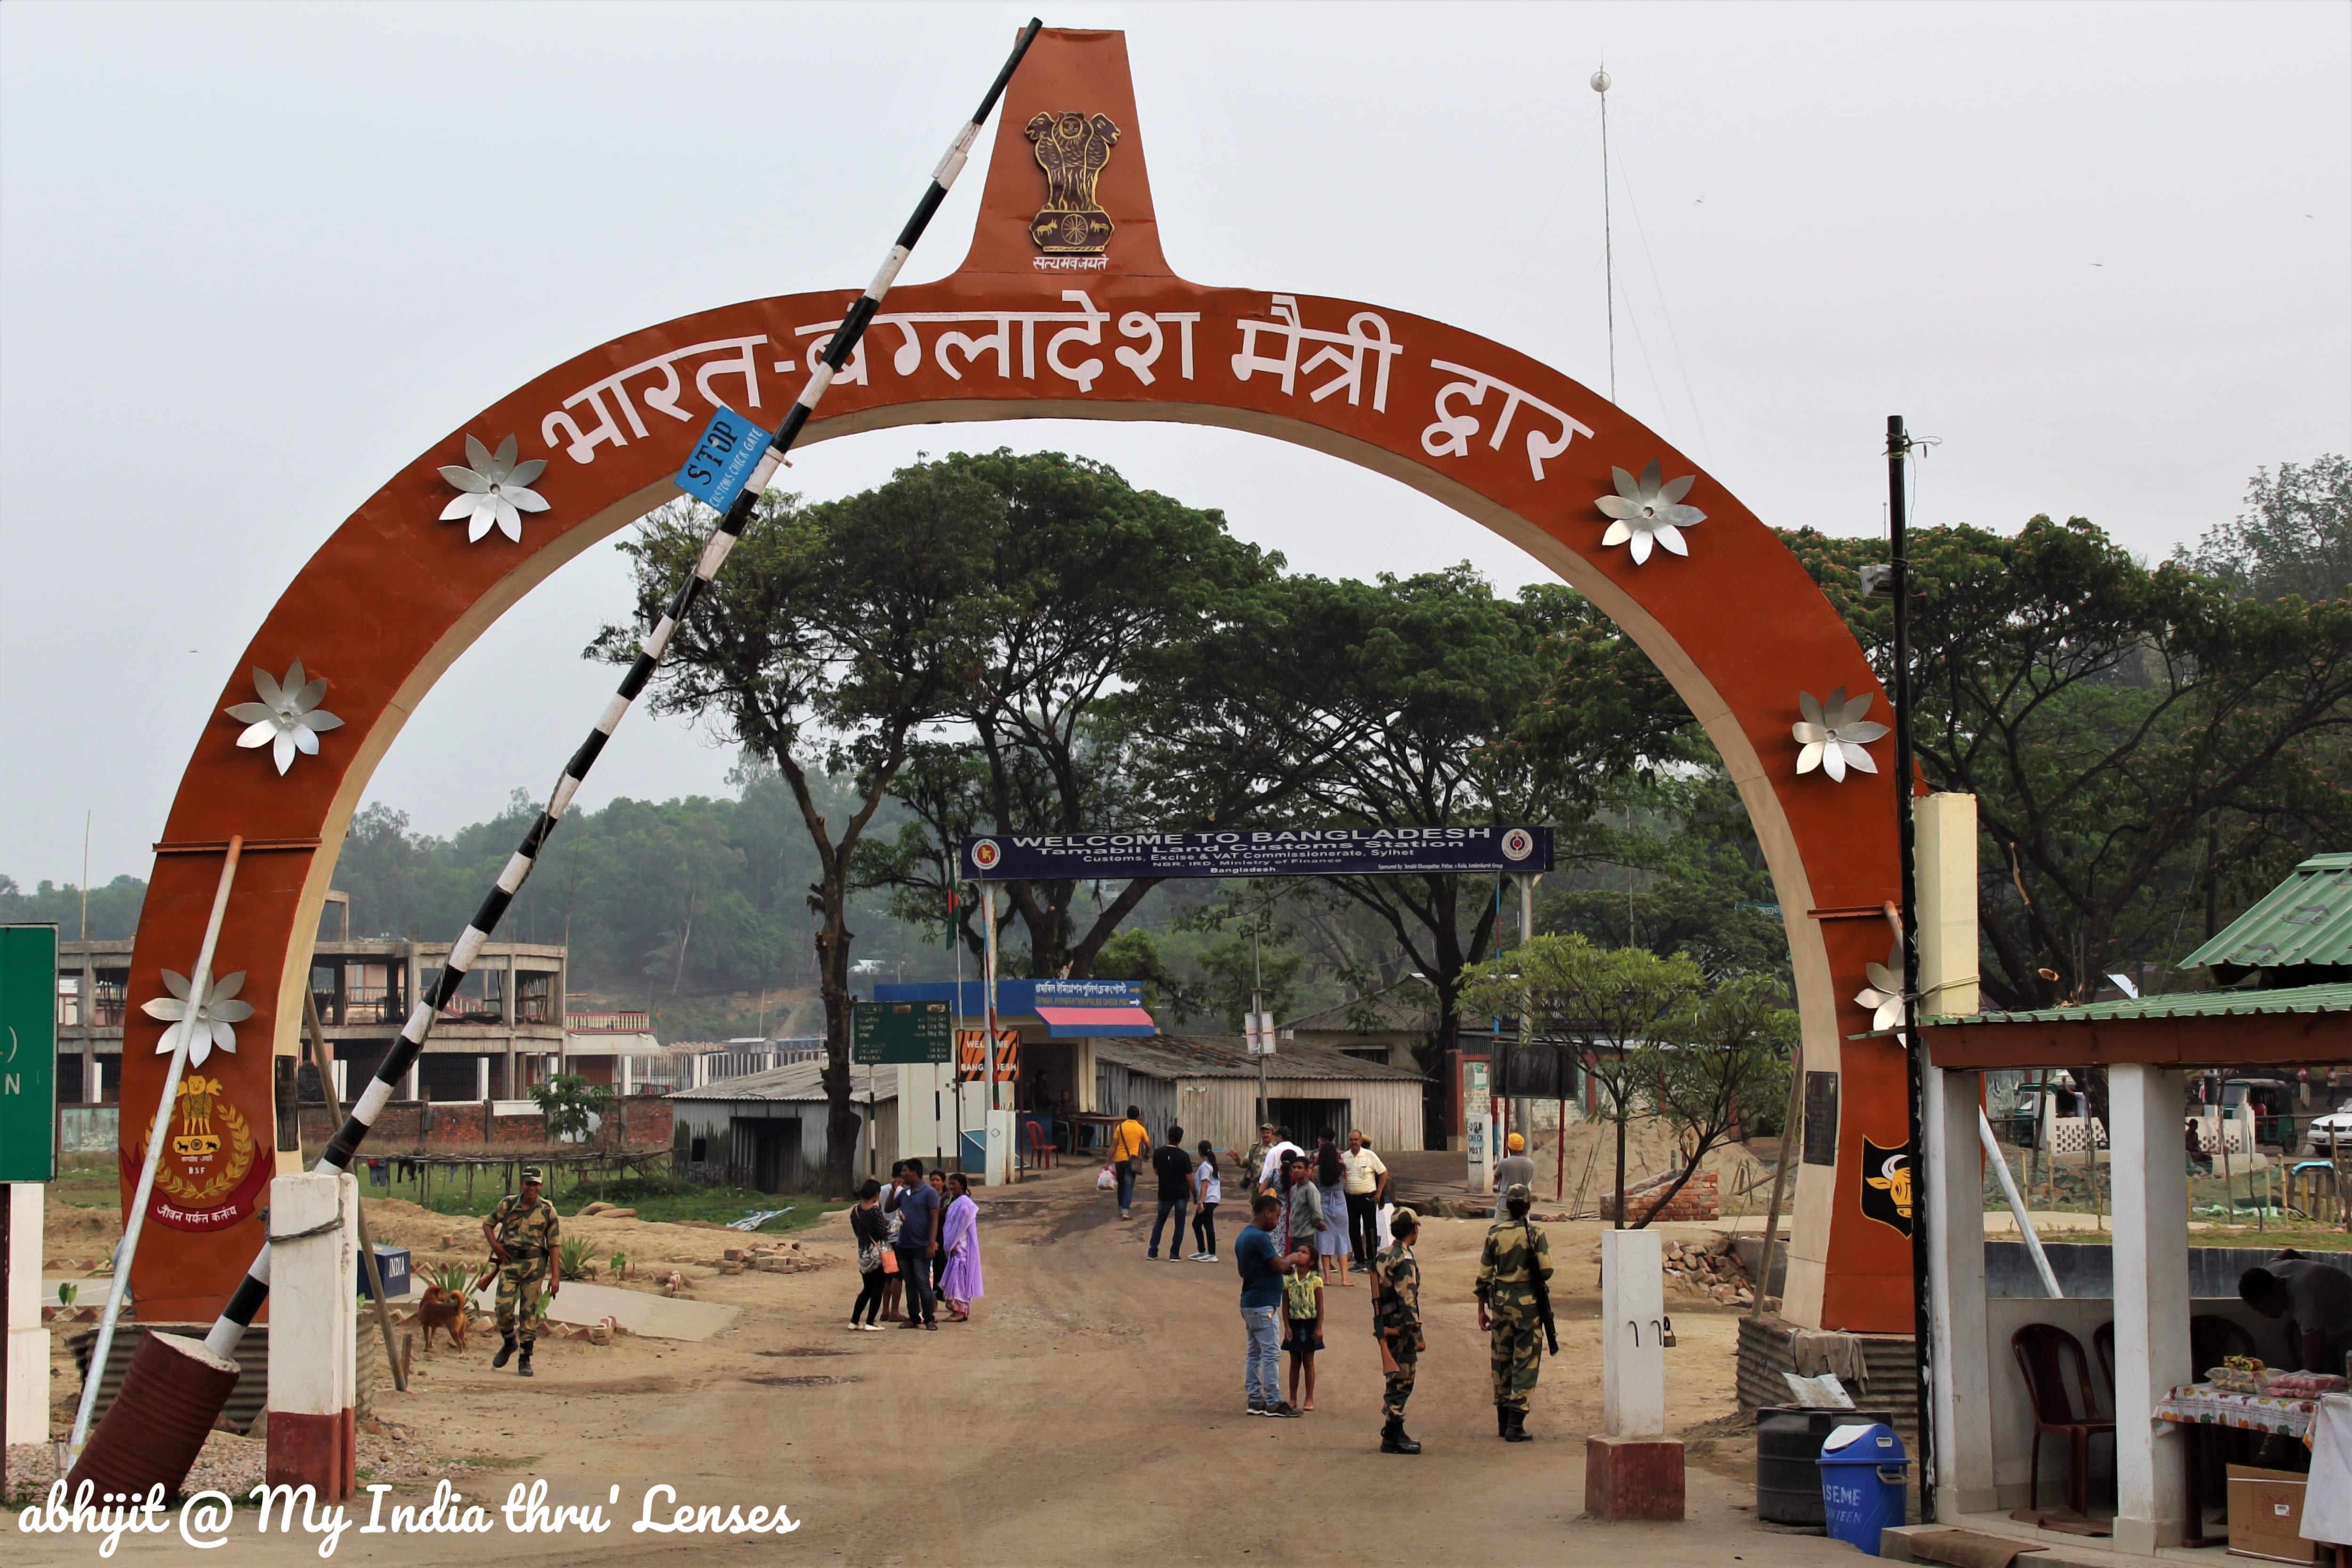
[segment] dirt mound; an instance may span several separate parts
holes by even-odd
[[[1614,1183],[1615,1124],[1604,1120],[1579,1123],[1561,1130],[1543,1129],[1537,1133],[1531,1151],[1537,1167],[1538,1197],[1557,1197],[1580,1213],[1594,1213],[1600,1197]],[[1682,1166],[1682,1151],[1665,1123],[1646,1116],[1628,1122],[1625,1177],[1628,1186]],[[1768,1166],[1743,1145],[1719,1145],[1700,1160],[1700,1170],[1717,1172],[1727,1212],[1737,1212],[1742,1200],[1735,1195],[1769,1178]],[[1759,1207],[1762,1200],[1758,1195],[1745,1200]]]

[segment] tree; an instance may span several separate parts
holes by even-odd
[[[559,1074],[531,1087],[530,1093],[545,1116],[550,1141],[555,1144],[585,1141],[592,1129],[592,1121],[599,1122],[611,1115],[615,1099],[611,1088],[593,1083],[577,1074]]]
[[[1222,515],[1131,486],[1108,465],[1055,453],[1020,455],[1003,449],[983,455],[951,455],[931,469],[985,486],[1002,498],[1005,523],[992,532],[989,575],[1003,601],[981,649],[981,667],[938,737],[923,744],[894,787],[915,818],[891,841],[870,840],[861,852],[860,877],[898,889],[901,919],[942,918],[954,880],[955,846],[965,833],[1069,833],[1141,823],[1171,830],[1220,828],[1267,796],[1259,779],[1210,758],[1181,758],[1198,775],[1168,788],[1161,764],[1179,760],[1150,744],[1138,715],[1183,695],[1157,674],[1157,657],[1229,617],[1277,578],[1283,559],[1230,537]],[[1005,881],[1003,920],[1025,930],[1031,976],[1089,975],[1105,943],[1156,884],[1154,878],[1130,881],[1084,916],[1078,907],[1086,883]],[[977,947],[968,912],[961,925]]]
[[[2080,517],[2062,524],[2040,517],[2011,538],[1965,526],[1914,533],[1915,747],[1932,786],[1975,794],[1986,848],[1979,893],[1986,991],[2003,1008],[2036,1007],[2093,995],[2107,970],[2179,953],[2178,935],[2201,895],[2210,920],[2226,884],[2252,895],[2316,845],[2352,834],[2352,796],[2345,765],[2352,727],[2352,601],[2257,602],[2171,562],[2150,570]],[[1807,530],[1785,536],[1885,671],[1891,611],[1859,599],[1854,569],[1884,553],[1875,541],[1829,539]]]
[[[2210,528],[2193,548],[2177,549],[2174,559],[2186,567],[2224,583],[2231,591],[2269,603],[2292,594],[2312,601],[2342,599],[2352,593],[2352,461],[2342,455],[2324,455],[2306,465],[2281,464],[2275,475],[2260,468],[2250,483],[2245,509],[2234,521]]]
[[[1660,1054],[1676,1045],[1705,990],[1699,966],[1684,955],[1663,957],[1643,948],[1598,946],[1580,936],[1539,935],[1493,960],[1474,967],[1464,976],[1463,1004],[1479,1013],[1531,1017],[1545,1034],[1585,1039],[1590,1047],[1584,1068],[1606,1093],[1608,1118],[1616,1124],[1614,1186],[1616,1225],[1625,1227],[1625,1163],[1627,1125],[1650,1088],[1672,1076],[1656,1062]]]
[[[1597,942],[1643,946],[1663,956],[1687,952],[1710,977],[1748,973],[1786,973],[1790,956],[1776,890],[1738,789],[1695,725],[1680,740],[1692,758],[1680,767],[1622,779],[1579,831],[1578,865],[1555,883],[1537,911],[1539,929],[1580,933]]]
[[[712,580],[696,613],[678,625],[652,690],[656,711],[723,717],[740,740],[785,780],[818,862],[808,894],[827,1037],[828,1186],[845,1194],[860,1120],[850,1101],[850,901],[856,885],[852,862],[921,729],[964,709],[985,666],[990,624],[1009,607],[990,576],[1005,513],[1003,497],[976,477],[935,465],[904,468],[879,488],[814,507],[775,493],[762,498],[730,559],[729,570]],[[638,640],[664,616],[671,590],[701,554],[708,529],[681,504],[656,512],[625,547],[634,559],[639,596],[636,630],[609,626],[590,652],[617,664],[635,658]],[[846,815],[832,817],[819,789],[828,773],[849,786]]]
[[[1798,1015],[1786,1006],[1782,982],[1775,977],[1750,975],[1722,979],[1692,998],[1671,1026],[1674,1042],[1647,1054],[1642,1062],[1641,1093],[1674,1131],[1684,1157],[1678,1172],[1637,1223],[1648,1225],[1688,1183],[1709,1150],[1736,1133],[1756,1107],[1777,1107],[1787,1094],[1799,1029]]]
[[[1363,582],[1292,579],[1298,603],[1287,620],[1312,632],[1293,643],[1295,732],[1316,754],[1299,792],[1324,824],[1395,828],[1554,821],[1592,800],[1605,775],[1623,771],[1662,726],[1631,721],[1649,700],[1633,693],[1648,665],[1628,643],[1613,643],[1588,601],[1564,589],[1538,585],[1503,601],[1466,564],[1444,571]],[[1431,1078],[1431,1116],[1444,1058],[1457,1046],[1462,976],[1488,955],[1497,937],[1498,888],[1492,877],[1436,873],[1334,878],[1330,884],[1384,925],[1407,962],[1432,984],[1437,1029],[1415,1054]],[[1647,678],[1670,704],[1673,695],[1652,673]]]

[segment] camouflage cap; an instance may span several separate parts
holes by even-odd
[[[1417,1228],[1420,1218],[1416,1211],[1408,1207],[1398,1206],[1393,1208],[1390,1221],[1391,1235]]]
[[[543,1183],[543,1171],[538,1166],[526,1166],[520,1172],[520,1181],[524,1184]]]
[[[1506,1201],[1531,1201],[1531,1192],[1528,1184],[1514,1182],[1508,1186],[1505,1194]]]

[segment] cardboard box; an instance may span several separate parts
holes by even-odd
[[[2315,1545],[2298,1535],[2308,1479],[2305,1475],[2231,1464],[2227,1467],[2228,1547],[2230,1554],[2274,1562],[2309,1564],[2315,1561]]]

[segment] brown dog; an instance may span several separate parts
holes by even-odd
[[[429,1285],[424,1292],[417,1311],[416,1321],[423,1326],[426,1350],[431,1352],[434,1331],[437,1328],[446,1331],[455,1348],[461,1353],[465,1351],[468,1304],[463,1296],[447,1291],[438,1285]]]

